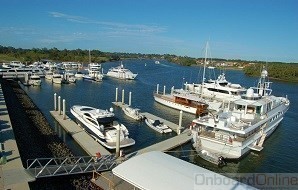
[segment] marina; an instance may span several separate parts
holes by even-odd
[[[41,88],[32,88],[22,87],[39,106],[41,110],[45,110],[44,113],[50,120],[57,120],[58,122],[72,139],[84,149],[88,155],[93,156],[100,152],[101,155],[110,155],[115,153],[109,151],[103,146],[97,142],[87,133],[74,122],[74,117],[70,115],[69,108],[73,105],[80,104],[83,100],[86,105],[92,105],[95,107],[106,108],[113,107],[115,115],[119,121],[125,125],[129,131],[131,137],[136,141],[135,145],[123,149],[126,158],[130,159],[136,156],[153,151],[166,151],[170,150],[179,151],[179,148],[188,149],[192,137],[189,126],[194,117],[193,115],[184,112],[180,117],[180,112],[154,102],[152,95],[158,81],[151,81],[150,88],[144,88],[146,76],[141,76],[135,81],[120,81],[108,79],[104,79],[102,83],[88,83],[78,79],[76,85],[54,85],[43,79]],[[143,120],[137,121],[127,116],[122,109],[124,107],[131,107],[139,109],[139,113],[145,118],[149,118],[160,121],[170,127],[174,131],[169,134],[160,134],[147,126]],[[48,94],[56,92],[67,100],[67,107],[65,117],[63,112],[53,111],[49,112],[48,108],[53,107],[52,103],[48,104],[46,100],[50,95]],[[128,98],[128,104],[123,103],[127,98],[123,96],[120,98],[124,101],[118,102],[118,92],[115,99],[115,89],[124,90],[124,85],[126,91],[130,92]],[[105,101],[98,101],[91,98],[93,94],[101,94],[97,92],[106,93]],[[213,171],[217,172],[222,170],[219,168],[215,168],[211,165],[206,165],[205,161],[193,162],[199,166],[202,164]],[[144,93],[151,94],[151,98],[144,100],[144,96],[138,94]],[[246,162],[247,158],[255,157],[255,153],[243,158],[240,162]],[[79,93],[80,88],[84,91],[84,98],[81,96],[72,96]],[[234,162],[223,168],[229,170],[235,166]],[[162,64],[148,64],[147,60],[147,68],[153,65],[156,67],[163,67]],[[83,144],[84,141],[93,142],[97,145],[92,148],[91,143]],[[143,68],[144,64],[135,63],[135,67]],[[261,153],[266,154],[267,145]],[[272,134],[273,138],[279,130],[279,127],[276,132]],[[87,94],[91,89],[93,93]],[[133,92],[134,98],[130,98]],[[145,89],[143,92],[138,89]],[[147,104],[151,101],[154,103]],[[169,65],[174,68],[176,66]],[[165,85],[171,86],[169,83]],[[285,119],[288,117],[286,113]],[[105,66],[110,68],[110,65]],[[269,137],[268,141],[272,140]]]

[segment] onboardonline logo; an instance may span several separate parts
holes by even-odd
[[[195,177],[195,190],[202,189],[202,187],[209,187],[213,186],[219,188],[219,187],[227,189],[255,189],[253,188],[262,189],[298,189],[298,173],[223,173],[219,174],[210,172],[211,173],[196,173],[194,177]]]

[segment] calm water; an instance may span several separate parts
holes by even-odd
[[[182,87],[183,82],[196,82],[201,81],[201,75],[203,72],[201,67],[184,67],[164,61],[157,65],[153,60],[127,60],[123,62],[125,67],[139,74],[136,80],[132,81],[123,81],[105,77],[102,83],[95,83],[87,81],[78,80],[76,84],[60,85],[56,85],[43,79],[42,87],[24,87],[25,90],[41,110],[58,133],[63,134],[63,130],[59,128],[50,115],[49,111],[53,109],[53,94],[57,93],[62,99],[66,99],[67,110],[73,105],[77,104],[90,106],[105,109],[114,108],[116,117],[128,128],[131,137],[136,140],[136,145],[124,150],[128,153],[135,151],[168,138],[174,135],[163,135],[156,132],[151,129],[143,122],[137,122],[125,116],[120,108],[113,106],[111,102],[115,101],[115,89],[118,88],[118,101],[121,101],[121,90],[125,89],[125,102],[128,103],[128,94],[132,91],[132,106],[140,108],[142,112],[149,112],[178,124],[179,116],[179,111],[168,108],[155,102],[152,95],[154,90],[156,90],[156,85],[160,84],[160,92],[164,91],[162,86],[166,85],[166,91],[169,92],[171,87],[180,88]],[[298,104],[298,85],[289,83],[274,81],[273,86],[273,94],[277,96],[283,96],[288,95],[291,102],[290,108],[279,127],[265,143],[263,151],[259,153],[252,152],[237,163],[229,163],[227,167],[220,168],[208,163],[195,155],[189,143],[176,149],[174,155],[216,172],[246,172],[250,173],[259,172],[283,172],[287,173],[298,172],[298,168],[296,162],[298,155],[298,149],[296,145],[298,133],[297,127],[298,113],[294,111]],[[257,78],[245,76],[241,71],[225,71],[227,80],[238,83],[246,87],[253,86],[257,83]],[[78,154],[84,154],[76,144],[72,142],[71,138],[67,136],[63,138],[71,148]],[[183,115],[183,126],[187,126],[195,116],[185,113]],[[119,62],[109,62],[102,64],[105,74],[110,67],[119,65]],[[215,75],[207,71],[206,79]],[[71,116],[69,110],[66,115]]]

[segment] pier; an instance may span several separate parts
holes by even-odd
[[[1,159],[0,172],[0,189],[20,189],[29,190],[28,182],[36,180],[28,174],[23,167],[18,148],[13,131],[7,109],[2,90],[0,85],[0,109],[1,110],[0,117],[0,123],[1,125],[0,130],[1,156],[0,154]]]

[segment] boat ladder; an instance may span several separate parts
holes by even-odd
[[[266,133],[263,133],[258,144],[259,147],[262,147],[263,144],[267,135]]]
[[[30,174],[36,178],[49,177],[66,175],[86,173],[95,171],[100,172],[110,170],[118,165],[115,155],[104,155],[99,158],[95,156],[72,157],[54,158],[43,158],[31,159],[27,160],[27,167],[25,170]]]

